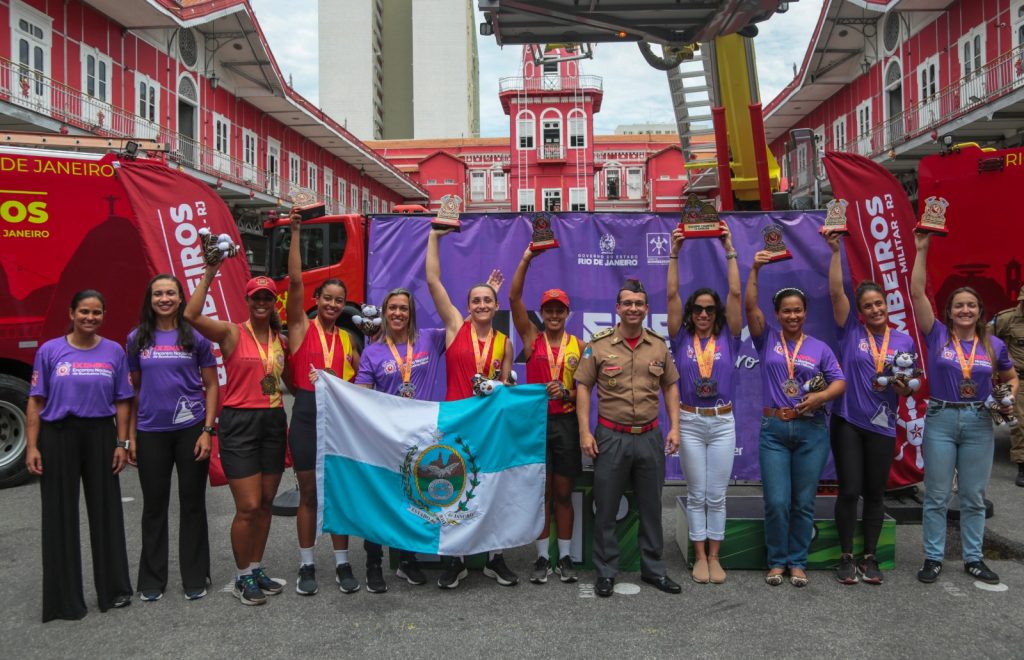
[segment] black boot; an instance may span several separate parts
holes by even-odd
[[[1017,476],[1015,480],[1015,484],[1019,487],[1024,487],[1024,463],[1018,463],[1018,472]]]

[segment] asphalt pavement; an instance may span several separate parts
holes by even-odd
[[[82,621],[41,623],[39,495],[37,483],[0,491],[0,607],[5,619],[1,655],[6,658],[291,657],[307,654],[334,657],[370,654],[383,657],[632,657],[793,658],[812,657],[873,658],[1024,657],[1024,562],[1024,516],[1019,512],[1024,490],[1012,484],[1017,469],[1007,458],[1007,439],[1000,436],[989,494],[996,512],[989,522],[991,565],[1004,582],[996,592],[965,575],[952,537],[943,574],[935,585],[920,584],[914,577],[922,559],[920,525],[898,526],[896,565],[882,586],[836,584],[829,571],[812,571],[808,588],[767,587],[760,571],[731,571],[724,585],[699,585],[690,581],[674,537],[674,498],[686,488],[666,487],[664,500],[665,552],[670,574],[683,585],[682,595],[666,595],[641,582],[636,574],[623,574],[618,582],[639,585],[638,594],[599,599],[592,592],[593,572],[584,572],[579,584],[561,584],[555,575],[543,586],[525,580],[534,556],[531,546],[508,551],[505,557],[523,581],[516,587],[501,587],[475,570],[456,591],[440,590],[432,583],[414,588],[387,571],[390,592],[342,594],[334,587],[330,543],[322,537],[317,548],[321,593],[307,598],[294,593],[297,554],[293,518],[275,517],[265,558],[270,573],[288,581],[284,592],[261,607],[244,607],[227,590],[234,571],[227,534],[234,507],[226,487],[208,491],[214,585],[205,599],[186,602],[178,586],[175,521],[171,527],[171,583],[162,600],[101,613],[96,608],[88,543],[83,549],[86,601],[91,611]],[[129,468],[122,477],[128,548],[134,583],[140,546],[141,493],[136,472]],[[364,556],[360,542],[353,542],[352,562],[362,580]],[[82,510],[82,536],[87,539],[86,515]],[[749,486],[736,492],[758,492]]]

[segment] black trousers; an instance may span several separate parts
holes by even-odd
[[[168,579],[168,517],[172,469],[177,470],[180,517],[178,540],[180,572],[184,589],[200,589],[206,586],[210,570],[210,555],[205,497],[209,460],[197,462],[193,453],[196,441],[201,433],[203,423],[183,429],[165,432],[138,432],[136,451],[139,478],[144,498],[142,520],[142,546],[137,584],[138,591],[154,590],[165,591]]]
[[[383,560],[383,549],[380,544],[364,539],[364,549],[366,553],[366,559],[367,567],[377,565],[381,565]],[[400,550],[400,562],[415,561],[415,553],[408,551]]]
[[[117,596],[132,595],[128,566],[119,478],[111,472],[116,431],[112,418],[85,419],[72,417],[56,422],[42,422],[38,442],[44,470],[40,481],[42,519],[43,622],[55,619],[82,619],[87,612],[83,592],[79,511],[80,483],[85,494],[98,605],[101,611],[109,610]]]
[[[869,431],[854,425],[834,413],[831,420],[831,445],[839,483],[839,491],[835,507],[835,519],[842,552],[848,554],[852,553],[854,532],[856,527],[858,498],[863,498],[863,520],[864,554],[875,554],[884,519],[884,493],[894,452],[894,438]]]

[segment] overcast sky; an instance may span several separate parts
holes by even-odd
[[[674,121],[666,75],[648,66],[643,60],[635,43],[623,44],[597,44],[594,59],[583,62],[582,73],[603,76],[604,97],[601,111],[595,118],[597,134],[609,134],[619,124],[658,122],[670,123]],[[318,103],[317,0],[250,0],[284,76],[292,75],[294,88],[314,103]],[[789,11],[759,25],[760,34],[755,41],[762,101],[766,104],[793,78],[793,65],[802,59],[821,8],[822,0],[799,0],[791,3]],[[480,76],[481,136],[508,136],[508,119],[502,112],[497,95],[497,82],[500,77],[519,74],[520,51],[518,47],[499,48],[492,37],[478,37]]]

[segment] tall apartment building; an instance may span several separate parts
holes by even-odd
[[[325,112],[361,139],[389,139],[469,137],[479,136],[478,59],[472,0],[319,0],[319,80],[320,102]]]

